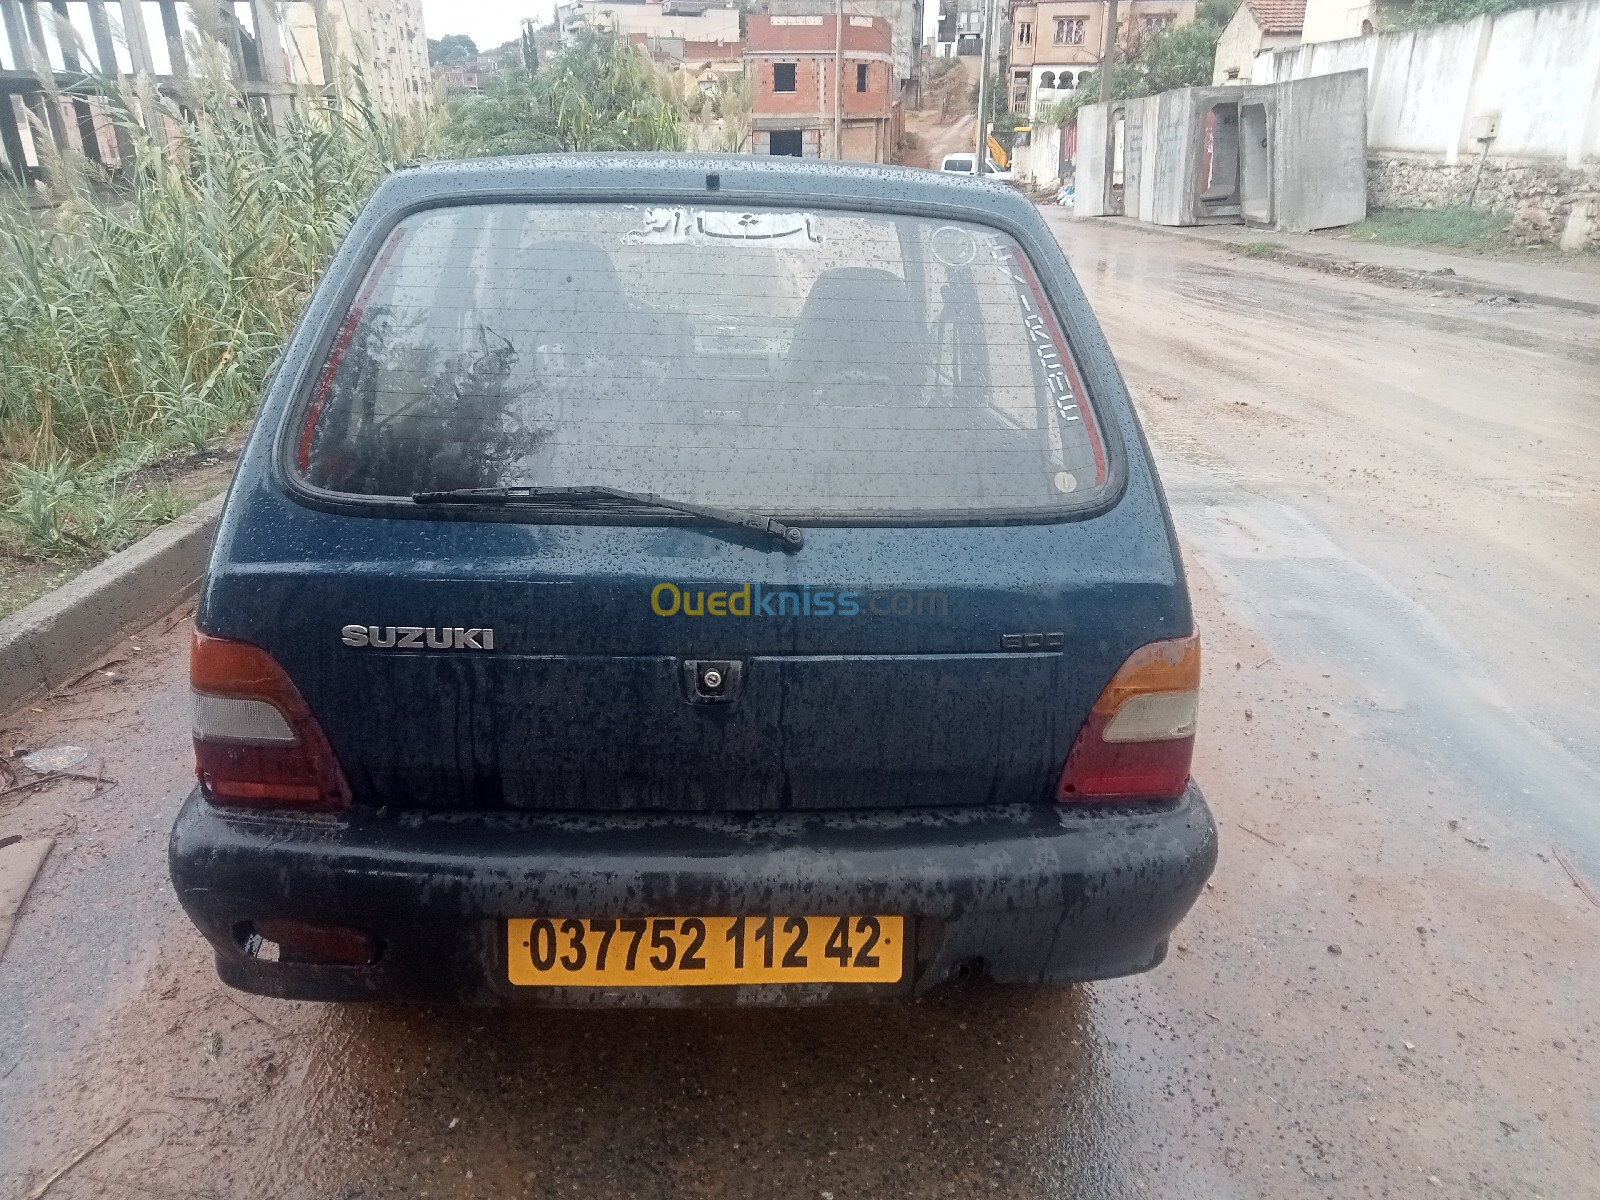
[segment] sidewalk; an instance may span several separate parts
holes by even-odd
[[[1524,301],[1600,314],[1600,271],[1545,263],[1522,263],[1408,247],[1359,242],[1323,234],[1301,234],[1251,229],[1238,225],[1175,227],[1152,225],[1118,217],[1092,218],[1102,224],[1160,236],[1173,236],[1239,251],[1256,244],[1263,247],[1253,255],[1336,272],[1389,278],[1394,282],[1453,288],[1479,294],[1509,296]]]

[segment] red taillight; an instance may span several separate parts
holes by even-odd
[[[350,806],[349,791],[330,746],[292,681],[270,655],[253,645],[196,632],[191,645],[191,683],[194,707],[194,740],[198,775],[205,797],[213,804],[228,807],[308,811],[336,811]]]
[[[1058,782],[1057,799],[1063,802],[1178,798],[1187,786],[1192,757],[1200,671],[1200,645],[1198,635],[1147,644],[1129,656],[1102,692],[1074,743]]]

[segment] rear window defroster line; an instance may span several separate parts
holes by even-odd
[[[336,371],[349,347],[374,290],[384,274],[388,262],[404,239],[406,230],[400,226],[392,234],[378,256],[339,331],[324,369],[315,388],[299,442],[296,461],[301,472],[308,472],[314,434],[332,387]]]

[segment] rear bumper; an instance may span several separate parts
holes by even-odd
[[[925,991],[963,969],[976,968],[999,982],[1053,983],[1124,975],[1150,969],[1162,961],[1170,933],[1196,900],[1217,859],[1216,827],[1197,787],[1173,804],[1094,809],[1032,805],[913,812],[659,815],[440,814],[361,812],[328,824],[223,815],[192,793],[176,821],[169,850],[173,881],[183,907],[215,949],[219,976],[237,989],[284,998],[343,1001],[384,999],[485,1004],[623,1004],[808,1003]],[[517,988],[507,983],[503,923],[507,917],[809,914],[897,912],[912,918],[914,951],[902,984],[711,988],[565,989]],[[360,967],[268,962],[246,953],[238,930],[264,918],[336,923],[372,932],[384,947],[375,964]]]

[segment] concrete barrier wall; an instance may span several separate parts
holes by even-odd
[[[1367,68],[1368,147],[1374,151],[1427,155],[1452,164],[1462,157],[1477,159],[1485,145],[1478,139],[1494,129],[1487,151],[1491,159],[1545,160],[1571,167],[1600,160],[1600,0],[1571,1],[1415,30],[1305,45],[1260,55],[1254,63],[1254,83],[1274,83]]]
[[[1049,190],[1059,186],[1062,128],[1055,125],[1034,125],[1028,145],[1015,149],[1012,171],[1018,185],[1037,190]]]
[[[1076,216],[1106,216],[1116,184],[1110,134],[1121,111],[1124,143],[1121,214],[1143,222],[1169,226],[1238,222],[1298,231],[1355,223],[1366,215],[1365,72],[1360,70],[1276,84],[1178,89],[1151,96],[1085,106],[1078,112]],[[1230,190],[1226,176],[1207,171],[1212,121],[1219,132],[1238,121],[1237,142],[1218,141],[1218,146],[1237,146],[1237,185]],[[1228,162],[1233,149],[1218,149],[1215,164]],[[1213,179],[1216,189],[1209,196],[1204,190]],[[1255,122],[1246,136],[1243,126]]]

